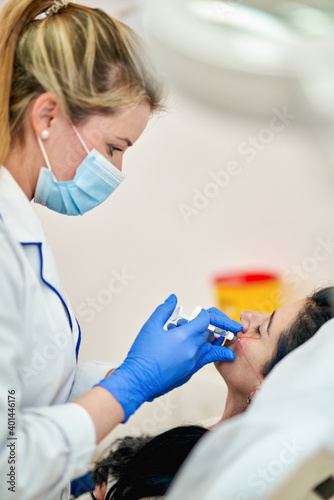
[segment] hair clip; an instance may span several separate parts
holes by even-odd
[[[50,17],[59,13],[60,10],[67,7],[69,3],[73,3],[75,2],[70,2],[70,0],[54,0],[54,5],[47,9],[45,12],[46,17]]]

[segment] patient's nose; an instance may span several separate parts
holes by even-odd
[[[264,314],[257,311],[245,310],[241,312],[240,317],[240,321],[243,327],[241,334],[246,334],[248,330],[262,322]]]

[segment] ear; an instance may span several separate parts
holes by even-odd
[[[96,499],[97,500],[104,500],[107,492],[107,485],[104,481],[101,486],[96,486],[94,491],[94,495]]]
[[[61,114],[62,115],[59,104],[57,98],[53,94],[49,92],[45,92],[36,98],[36,99],[33,103],[31,111],[31,124],[37,137],[41,137],[42,132],[47,129],[49,130],[52,126],[52,121]]]

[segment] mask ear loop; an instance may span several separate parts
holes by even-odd
[[[37,139],[41,150],[45,161],[48,169],[50,170],[52,175],[54,179],[55,181],[56,179],[53,173],[50,162],[47,155],[46,151],[44,147],[44,145],[41,139],[37,136]]]
[[[82,138],[78,131],[76,127],[72,124],[72,126],[77,136],[88,155],[90,154],[90,152]]]
[[[54,179],[57,180],[56,179],[53,173],[50,162],[43,143],[41,139],[37,136],[37,139],[41,150],[45,161],[48,168],[51,172],[53,176]],[[76,134],[87,154],[88,156],[90,153],[90,152],[87,147],[81,136],[75,126],[72,123],[72,126]]]
[[[37,139],[39,143],[42,153],[44,157],[44,159],[49,170],[52,172],[52,170],[47,154],[43,144],[40,138],[38,136]]]

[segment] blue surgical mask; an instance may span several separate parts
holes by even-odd
[[[125,179],[125,175],[120,171],[100,153],[94,149],[89,151],[78,131],[73,125],[74,130],[86,151],[88,156],[82,162],[77,169],[74,179],[69,181],[57,181],[53,175],[50,163],[43,144],[40,138],[37,138],[43,155],[48,168],[42,167],[39,176],[36,188],[34,201],[49,208],[50,209],[59,213],[69,215],[81,215],[94,208],[106,200],[121,183]]]

